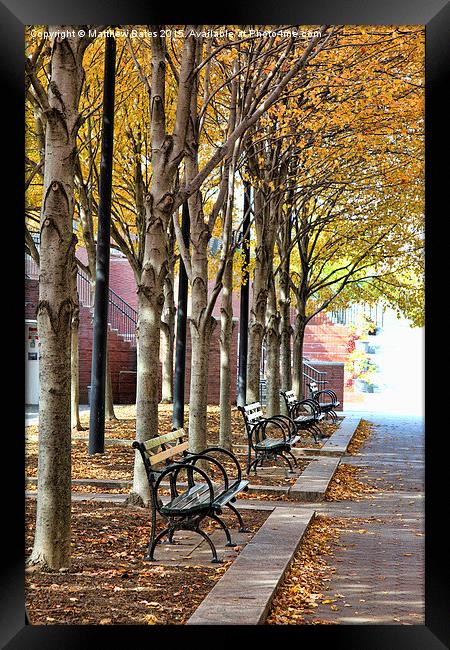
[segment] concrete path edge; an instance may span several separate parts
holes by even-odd
[[[280,508],[276,507],[252,539],[245,547],[227,571],[219,580],[187,622],[187,625],[250,625],[263,624],[267,618],[274,595],[293,561],[294,556],[315,516],[315,510],[306,510],[301,512],[295,508]]]

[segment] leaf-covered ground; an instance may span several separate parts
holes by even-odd
[[[327,490],[325,500],[330,501],[353,500],[357,501],[362,498],[371,498],[371,495],[377,491],[376,487],[360,479],[363,468],[351,465],[345,462],[341,462]],[[348,447],[348,452],[352,455],[356,455],[372,433],[373,425],[365,420],[361,420]]]
[[[355,432],[349,445],[347,450],[350,455],[356,455],[372,433],[373,428],[373,424],[363,419],[362,419],[359,424]]]
[[[88,430],[81,434],[74,431],[72,443],[72,479],[116,480],[131,481],[133,476],[134,451],[130,447],[121,445],[106,445],[104,454],[88,455],[87,449]],[[134,440],[136,428],[135,405],[123,405],[116,407],[117,421],[107,422],[105,428],[105,439]],[[244,427],[241,414],[234,408],[232,420],[233,449],[244,472],[247,460],[247,439],[244,433]],[[30,478],[36,478],[38,461],[38,427],[34,425],[27,428],[26,459],[26,475]],[[251,473],[251,483],[255,485],[284,486],[293,484],[299,476],[286,474],[282,472],[280,476],[270,476],[271,472],[269,464],[263,471],[258,470],[258,474]],[[219,443],[219,406],[208,406],[208,445],[215,445]],[[168,405],[160,405],[160,423],[159,434],[171,432],[172,427],[172,407]],[[129,491],[128,487],[107,488],[75,485],[74,491],[124,493]],[[320,447],[324,442],[315,443],[312,437],[306,436],[295,446]],[[337,427],[327,423],[321,426],[325,435],[330,435]],[[82,426],[90,426],[87,414],[81,414]],[[304,470],[309,460],[297,460],[300,471]],[[280,460],[273,467],[285,467],[284,462]],[[35,489],[35,485],[29,484],[28,489]]]
[[[361,518],[355,519],[332,518],[327,516],[320,515],[313,520],[296,554],[292,565],[273,601],[266,623],[270,625],[325,624],[329,623],[314,616],[315,610],[320,604],[329,606],[332,611],[347,606],[344,594],[331,592],[329,588],[329,584],[336,569],[333,565],[333,557],[342,545],[339,540],[341,531],[345,529],[361,534],[367,533],[366,529],[361,526],[369,521]]]
[[[185,567],[154,565],[143,560],[149,532],[149,510],[144,508],[122,507],[110,503],[83,501],[72,504],[72,565],[68,572],[44,572],[27,570],[25,578],[26,604],[31,623],[36,625],[55,624],[184,624],[230,565],[230,560],[221,565]],[[26,555],[31,551],[34,532],[35,500],[28,500],[26,506]],[[246,511],[244,524],[255,533],[270,513],[258,511]],[[224,513],[224,519],[229,524],[235,523]],[[216,526],[213,521],[210,531]]]

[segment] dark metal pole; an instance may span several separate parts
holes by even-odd
[[[115,77],[116,43],[114,37],[107,37],[105,49],[101,162],[99,188],[98,228],[97,237],[95,298],[94,311],[90,409],[90,422],[88,454],[104,453],[105,403],[108,317],[109,263],[110,255],[110,222],[112,177]]]
[[[242,231],[242,246],[244,254],[244,262],[245,266],[243,270],[242,277],[240,297],[239,341],[238,382],[237,406],[244,406],[246,402],[247,368],[248,334],[249,306],[249,277],[248,266],[250,258],[250,187],[249,182],[244,182],[244,217]]]
[[[182,428],[184,424],[185,375],[186,338],[187,320],[188,279],[184,264],[180,255],[180,262],[178,292],[177,327],[174,378],[173,426],[176,429]],[[182,211],[182,232],[184,244],[189,248],[190,216],[187,201],[184,201]]]

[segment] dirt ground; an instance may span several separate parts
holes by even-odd
[[[72,504],[72,565],[67,572],[43,572],[26,569],[26,604],[31,624],[184,624],[230,565],[231,559],[220,565],[206,565],[178,567],[146,562],[144,558],[150,529],[150,513],[148,509],[82,499]],[[72,479],[132,481],[134,452],[128,445],[106,445],[104,454],[87,456],[87,431],[73,432],[72,451]],[[105,439],[135,440],[135,406],[120,406],[115,408],[118,420],[106,424]],[[250,477],[250,483],[283,487],[293,483],[310,461],[298,458],[299,471],[290,476],[279,470],[274,472],[270,465]],[[241,414],[234,409],[232,423],[233,449],[241,465],[244,478],[247,452],[247,443]],[[27,427],[26,460],[26,473],[29,478],[37,477],[38,427]],[[31,552],[34,535],[35,499],[28,499],[26,505],[26,556]],[[208,445],[218,445],[219,407],[208,407]],[[255,534],[271,512],[247,510],[244,516],[245,525]],[[129,493],[129,486],[107,487],[73,484],[73,490],[88,495],[93,492]],[[160,434],[169,432],[172,427],[172,406],[160,405]],[[240,498],[256,498],[262,501],[285,500],[283,495],[240,493]],[[314,443],[312,437],[304,436],[298,446],[320,447],[324,442]],[[337,427],[328,423],[320,427],[329,436]],[[82,415],[83,426],[89,426],[88,416]],[[234,522],[225,513],[223,519],[231,526]],[[205,530],[210,533],[217,525],[213,522]],[[27,489],[36,489],[36,485],[27,485]]]
[[[184,624],[232,562],[209,566],[173,567],[149,563],[143,559],[149,535],[150,513],[148,509],[122,506],[103,502],[81,501],[72,504],[72,565],[68,572],[40,572],[27,570],[25,575],[26,605],[31,623],[36,625],[55,624]],[[34,534],[35,500],[26,500],[26,555],[30,553]],[[243,514],[246,525],[254,534],[271,513],[259,511],[247,511]],[[213,522],[211,526],[202,526],[210,533],[217,525]],[[232,526],[232,519],[224,513],[223,519]]]
[[[72,444],[72,479],[118,480],[131,481],[133,476],[134,451],[128,446],[118,445],[106,445],[104,454],[88,455],[87,450],[88,431],[78,432],[74,430]],[[117,421],[107,422],[105,429],[105,439],[135,440],[135,405],[116,406]],[[247,460],[247,439],[244,433],[244,427],[241,414],[234,408],[232,417],[233,450],[238,459],[244,474]],[[38,427],[34,425],[27,427],[26,460],[26,477],[37,478],[38,450]],[[269,463],[266,470],[258,470],[257,476],[252,472],[250,478],[253,485],[285,486],[293,484],[299,475],[289,475],[282,472],[280,476],[270,476]],[[218,445],[219,407],[211,406],[208,409],[208,445]],[[160,405],[160,434],[171,432],[172,426],[172,407],[168,405]],[[82,486],[74,486],[75,491],[126,493],[130,490],[125,486],[109,488]],[[295,447],[321,447],[324,441],[315,442],[311,436],[304,436]],[[321,425],[324,434],[330,436],[337,426],[327,423]],[[304,470],[309,461],[298,459],[298,465],[300,472]],[[82,414],[81,419],[83,426],[89,426],[88,416]],[[272,467],[285,467],[284,463],[280,460]],[[35,489],[35,485],[29,484],[28,489]]]

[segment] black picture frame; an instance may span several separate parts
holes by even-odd
[[[208,644],[246,642],[242,629],[231,625],[223,628],[218,638],[215,631],[173,626],[161,628],[149,626],[34,626],[25,624],[24,601],[24,482],[23,399],[24,375],[22,361],[17,361],[17,352],[22,344],[23,298],[17,278],[23,278],[23,185],[24,117],[23,66],[24,26],[28,24],[146,24],[150,22],[181,23],[201,18],[203,23],[246,24],[255,22],[266,24],[423,24],[426,28],[426,248],[426,382],[432,386],[426,393],[426,615],[424,626],[269,626],[251,630],[252,643],[259,643],[261,632],[270,644],[285,637],[297,644],[329,643],[331,647],[367,650],[431,650],[450,647],[450,616],[448,580],[448,543],[445,529],[448,507],[445,497],[447,468],[446,453],[445,394],[436,391],[445,386],[445,364],[439,342],[445,341],[446,321],[441,310],[445,302],[437,278],[445,278],[448,255],[446,251],[449,171],[448,108],[443,98],[449,86],[450,36],[450,5],[444,0],[419,1],[381,0],[361,3],[356,0],[316,0],[307,4],[286,0],[230,3],[205,10],[187,5],[179,10],[174,6],[153,5],[143,0],[80,0],[75,4],[64,4],[55,0],[4,0],[0,4],[1,55],[4,125],[1,141],[7,161],[3,190],[4,200],[11,199],[9,211],[3,206],[8,238],[2,250],[13,254],[3,281],[5,313],[9,313],[8,336],[4,349],[12,355],[3,368],[5,413],[3,443],[3,470],[13,468],[11,477],[4,483],[2,540],[5,544],[3,557],[0,640],[7,650],[40,648],[64,650],[105,646],[111,642],[126,643],[131,647],[141,648],[156,641],[172,644],[177,640]],[[434,358],[441,362],[433,369]],[[8,426],[7,415],[13,420]]]

